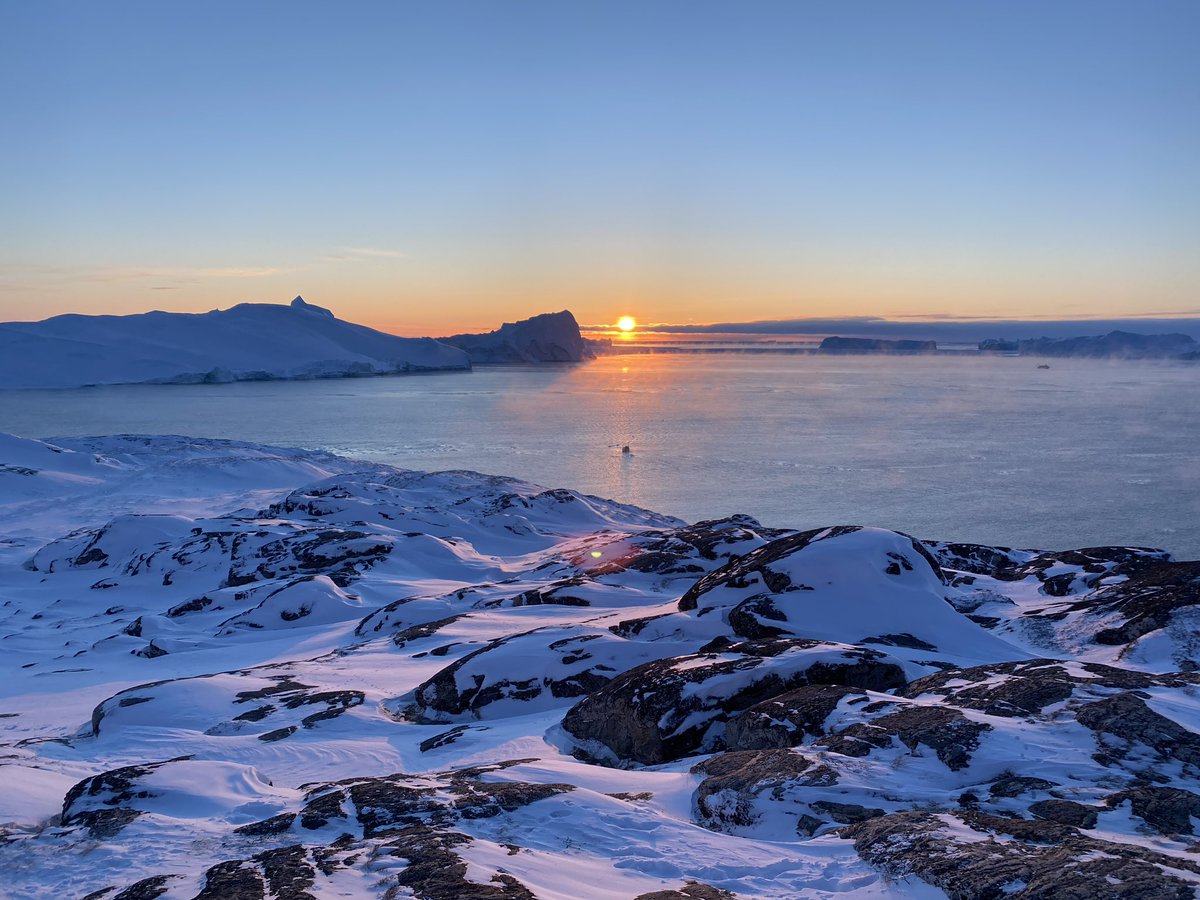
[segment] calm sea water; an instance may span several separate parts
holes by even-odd
[[[917,357],[907,358],[689,354],[613,356],[570,368],[482,368],[470,373],[346,380],[195,386],[130,386],[63,391],[0,391],[0,429],[31,437],[131,432],[191,434],[324,449],[416,469],[472,469],[582,490],[694,520],[744,511],[777,526],[812,527],[838,523],[873,523],[925,537],[1046,548],[1119,543],[1165,547],[1181,556],[1200,558],[1200,368],[1183,364],[1055,360],[1048,371],[1023,358]]]

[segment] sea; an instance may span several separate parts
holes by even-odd
[[[178,386],[133,385],[66,390],[0,391],[0,430],[36,438],[119,433],[185,434],[317,449],[416,470],[471,469],[594,494],[695,521],[744,512],[774,527],[809,528],[851,523],[884,526],[922,538],[1048,549],[1109,545],[1162,547],[1180,558],[1200,558],[1200,367],[1188,363],[1037,359],[970,354],[899,357],[776,353],[618,353],[573,366],[477,367],[473,372],[330,380]]]

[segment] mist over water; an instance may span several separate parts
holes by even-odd
[[[877,524],[923,537],[1051,549],[1115,543],[1164,547],[1182,557],[1200,558],[1200,369],[1186,364],[1055,360],[1047,371],[1028,358],[717,355],[613,355],[579,367],[479,368],[472,373],[324,381],[182,386],[128,386],[62,391],[0,391],[0,429],[31,437],[118,433],[179,433],[324,449],[414,469],[472,469],[585,491],[693,520],[745,512],[770,525],[804,528],[843,523]]]

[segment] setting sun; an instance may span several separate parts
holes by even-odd
[[[636,320],[632,317],[628,316],[624,316],[618,319],[617,326],[621,331],[628,332],[632,331],[636,326]]]

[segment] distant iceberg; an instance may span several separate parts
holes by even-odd
[[[338,319],[332,312],[296,297],[290,305],[248,303],[200,314],[156,312],[122,316],[61,315],[41,322],[0,323],[0,388],[61,388],[122,383],[193,383],[318,378],[471,369],[467,352],[430,338],[402,338]]]
[[[506,323],[496,330],[485,334],[462,334],[441,338],[442,342],[458,347],[468,353],[473,364],[533,364],[553,362],[577,362],[593,358],[595,354],[590,342],[582,337],[578,324],[571,312],[564,310],[556,313],[547,313],[513,323]]]

